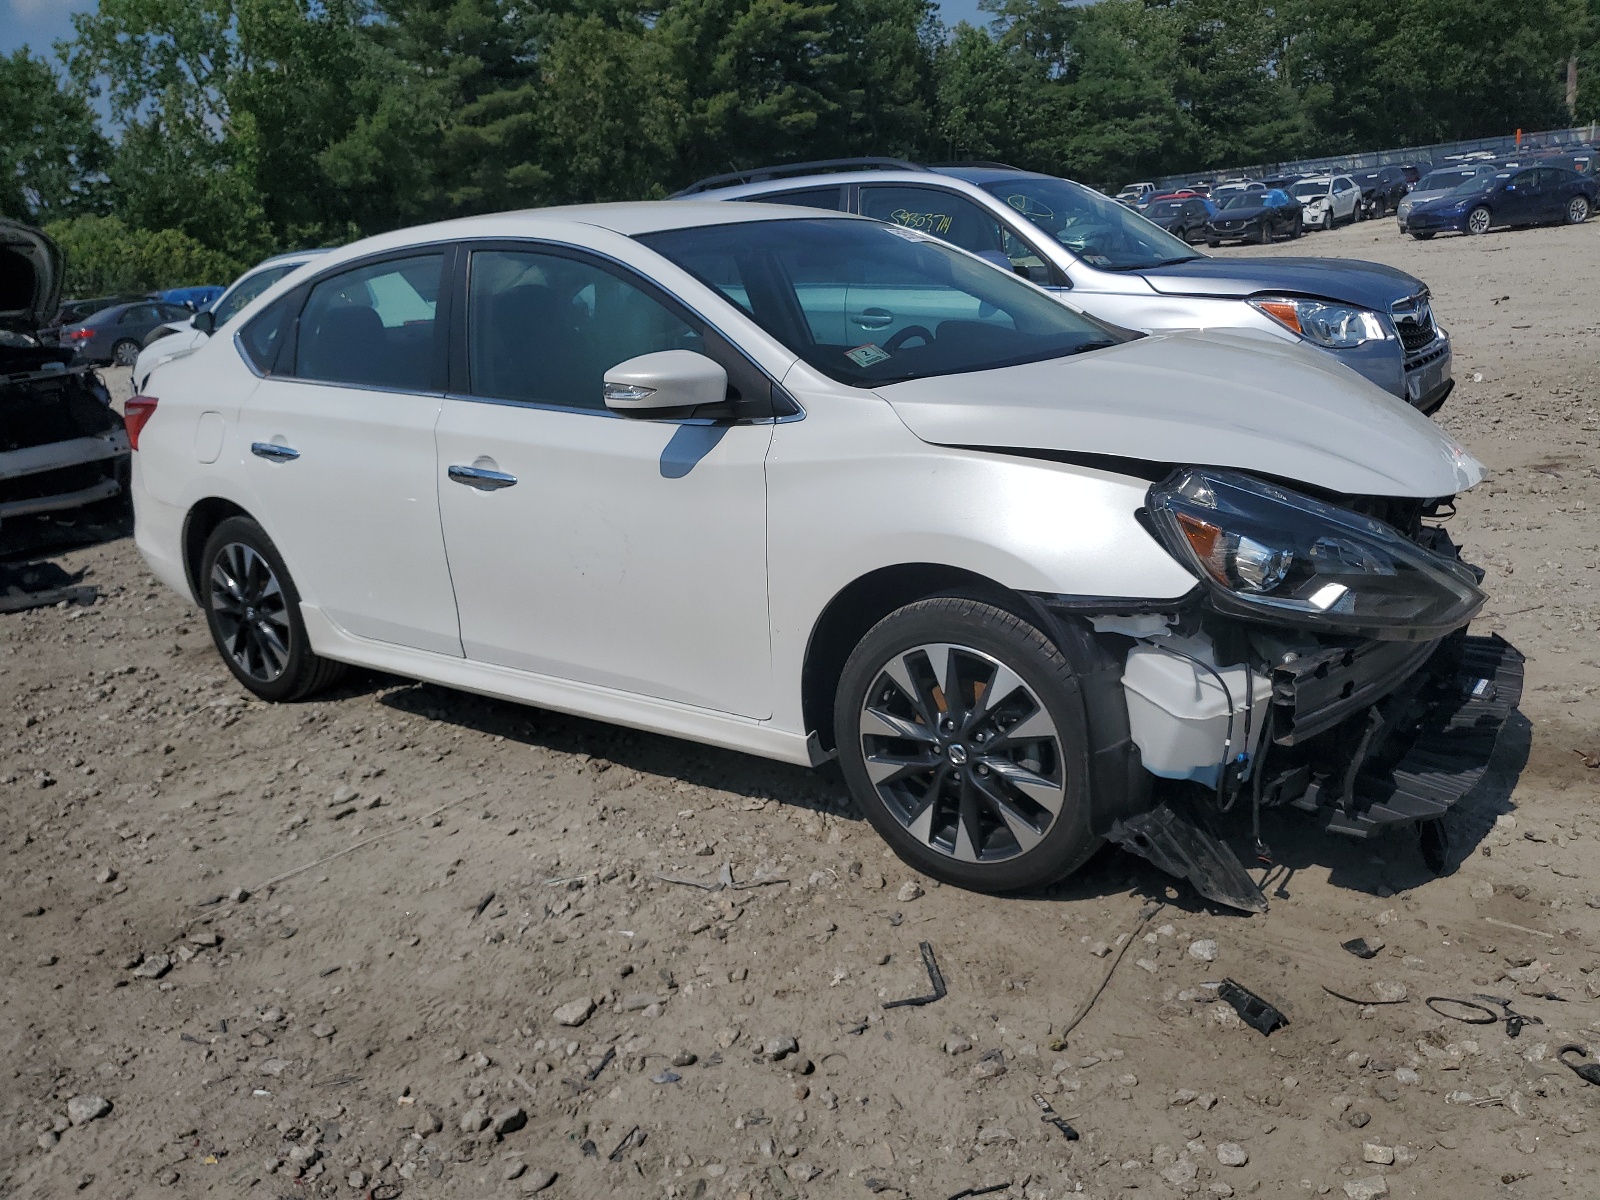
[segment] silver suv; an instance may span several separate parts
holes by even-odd
[[[857,213],[929,233],[1004,266],[1059,294],[1081,311],[1122,327],[1150,332],[1190,329],[1248,329],[1286,340],[1308,342],[1429,415],[1442,405],[1452,389],[1450,336],[1434,322],[1427,286],[1405,272],[1381,264],[1333,258],[1216,258],[1204,255],[1125,206],[1085,186],[1060,178],[989,163],[925,167],[896,159],[859,159],[795,164],[714,177],[694,184],[678,196],[720,200],[773,202]]]

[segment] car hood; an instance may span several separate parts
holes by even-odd
[[[39,229],[9,219],[0,219],[0,276],[5,282],[0,298],[0,330],[32,336],[56,310],[59,302],[65,260],[57,244]]]
[[[1430,499],[1451,496],[1481,481],[1485,467],[1436,424],[1319,351],[1262,334],[1210,332],[1156,335],[1079,356],[975,373],[919,379],[877,389],[916,437],[933,444],[1099,456],[1163,464],[1230,467],[1347,495],[1380,495]]]
[[[1441,189],[1443,190],[1413,191],[1405,197],[1402,203],[1408,203],[1413,206],[1439,199],[1449,194],[1452,189]]]
[[[1382,264],[1350,259],[1297,257],[1236,259],[1202,256],[1195,259],[1138,272],[1154,290],[1162,294],[1242,297],[1273,293],[1305,295],[1387,311],[1394,302],[1414,296],[1425,289],[1421,281],[1410,274]]]

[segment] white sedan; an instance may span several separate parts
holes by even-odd
[[[1252,334],[1135,336],[1080,315],[1030,283],[920,232],[787,206],[678,202],[547,210],[465,220],[388,234],[328,253],[270,288],[193,354],[159,366],[129,407],[137,544],[156,575],[204,608],[220,656],[244,688],[274,702],[309,697],[353,664],[811,766],[837,755],[855,803],[917,869],[966,887],[1002,891],[1039,886],[1073,871],[1108,837],[1190,878],[1208,895],[1253,908],[1261,899],[1229,850],[1172,806],[1183,794],[1307,804],[1353,773],[1350,728],[1390,694],[1459,667],[1461,631],[1484,598],[1430,515],[1484,471],[1432,421],[1311,349]],[[1339,797],[1337,819],[1382,825],[1393,818],[1367,794]]]
[[[1361,190],[1349,175],[1317,176],[1301,179],[1290,186],[1290,193],[1303,204],[1303,224],[1308,228],[1332,229],[1343,223],[1352,222],[1358,219]]]

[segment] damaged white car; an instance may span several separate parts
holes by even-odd
[[[1312,349],[1249,333],[1136,336],[1074,312],[1035,286],[920,232],[787,207],[681,202],[545,210],[460,221],[386,235],[337,250],[272,288],[193,355],[161,366],[129,406],[138,544],[156,574],[203,606],[221,656],[245,688],[274,701],[306,697],[351,663],[806,765],[838,757],[855,802],[905,861],[940,880],[990,892],[1035,888],[1069,875],[1109,838],[1241,908],[1265,904],[1231,849],[1209,830],[1208,811],[1298,804],[1331,831],[1357,836],[1436,820],[1478,780],[1521,687],[1521,658],[1502,641],[1465,636],[1485,596],[1439,524],[1484,468],[1430,420]]]
[[[110,396],[92,367],[68,365],[75,351],[43,343],[38,332],[57,310],[65,264],[60,249],[44,232],[16,221],[0,219],[0,523],[10,518],[75,510],[116,496],[124,490],[130,450],[120,417],[110,407]]]

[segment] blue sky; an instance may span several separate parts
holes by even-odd
[[[71,35],[70,13],[95,7],[96,0],[0,0],[0,53],[8,54],[23,44],[30,45],[36,54],[48,56],[55,41]],[[979,16],[976,0],[939,0],[947,24],[953,25],[963,19],[977,23]]]

